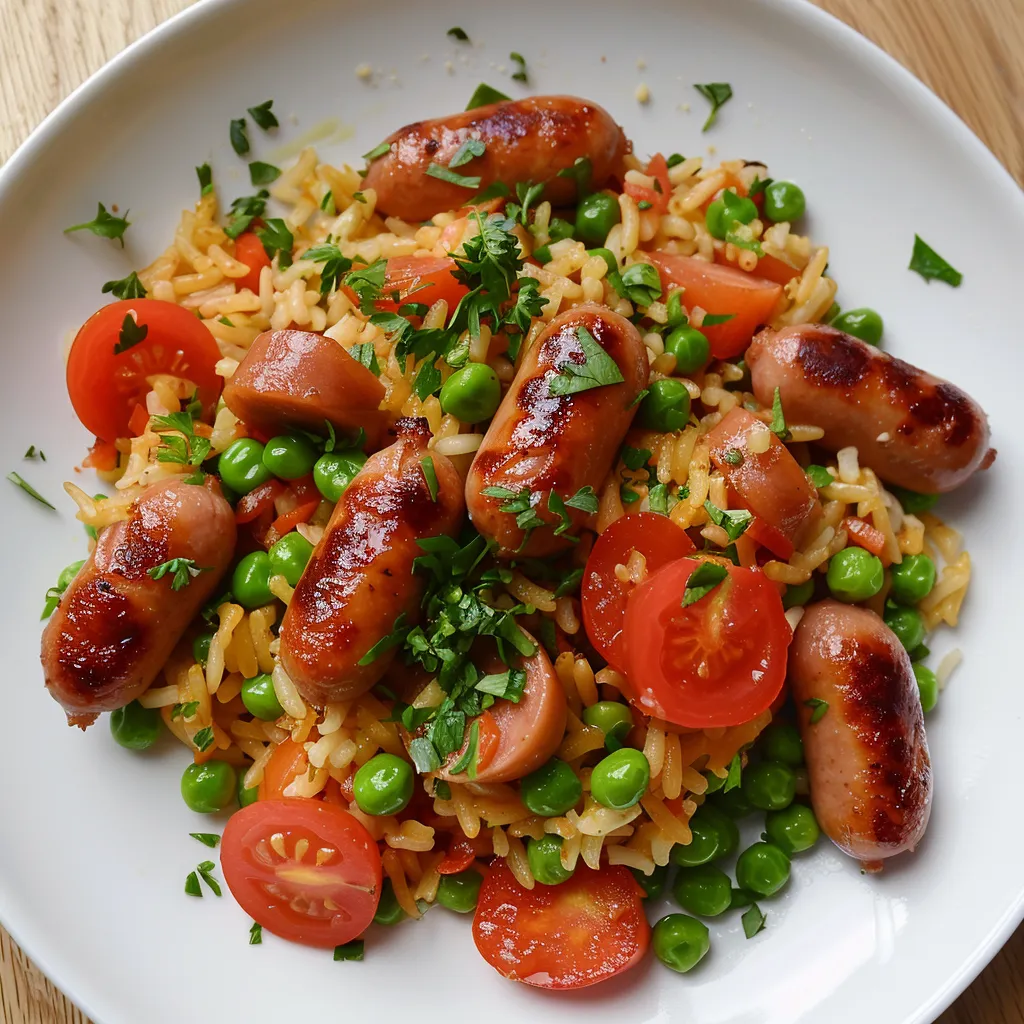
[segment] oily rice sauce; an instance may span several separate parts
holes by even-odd
[[[640,803],[619,812],[595,802],[589,792],[590,769],[606,753],[604,732],[583,722],[583,710],[601,700],[621,700],[623,678],[595,659],[582,631],[578,589],[557,593],[559,580],[584,564],[596,536],[625,513],[651,510],[651,490],[661,484],[657,507],[712,553],[747,566],[759,564],[783,592],[820,579],[833,555],[856,541],[850,523],[869,524],[869,540],[886,567],[909,554],[927,553],[943,565],[936,586],[920,605],[927,629],[955,624],[970,579],[970,561],[956,533],[929,512],[907,512],[851,448],[823,460],[830,476],[818,489],[819,530],[786,560],[768,557],[744,534],[734,539],[710,518],[708,504],[728,511],[731,495],[709,456],[706,434],[733,408],[741,405],[770,428],[774,412],[755,401],[742,360],[712,361],[704,370],[682,378],[664,344],[665,327],[673,313],[666,293],[638,307],[615,285],[607,258],[570,237],[559,237],[550,203],[539,202],[527,224],[512,227],[524,261],[518,275],[534,279],[545,303],[513,357],[506,338],[483,327],[458,339],[472,362],[487,362],[505,386],[552,317],[582,303],[600,303],[637,322],[649,355],[651,379],[681,379],[693,403],[687,425],[669,434],[631,428],[623,453],[597,493],[597,509],[554,580],[518,565],[490,596],[496,607],[530,606],[522,622],[549,647],[570,711],[559,753],[583,782],[579,807],[555,818],[532,815],[520,800],[516,783],[487,785],[468,780],[437,787],[433,772],[418,777],[423,793],[399,816],[367,816],[352,801],[353,771],[380,751],[407,757],[387,688],[322,708],[308,707],[279,663],[277,630],[293,590],[281,575],[270,581],[275,602],[250,611],[227,598],[190,630],[140,704],[160,709],[165,725],[198,762],[219,758],[237,767],[247,788],[274,795],[340,799],[382,845],[384,872],[403,911],[415,919],[436,896],[441,862],[455,837],[468,837],[478,858],[503,857],[521,886],[534,887],[524,841],[551,833],[563,838],[562,865],[620,863],[648,876],[667,862],[673,845],[690,843],[689,818],[771,720],[770,711],[731,729],[687,730],[634,712],[627,743],[642,750],[650,765],[650,783]],[[305,257],[310,248],[332,243],[358,267],[384,258],[457,255],[500,203],[437,212],[427,224],[412,224],[376,213],[374,190],[361,191],[358,171],[325,163],[308,147],[268,190],[284,243],[255,281],[248,264],[236,259],[237,206],[226,212],[215,187],[183,214],[170,246],[138,275],[149,297],[192,309],[217,341],[221,355],[216,371],[228,382],[254,339],[264,331],[291,327],[321,333],[368,364],[370,345],[385,392],[383,407],[397,415],[426,418],[431,448],[450,457],[464,477],[484,431],[444,413],[436,393],[418,397],[415,384],[423,363],[395,354],[395,341],[336,280],[323,288],[325,263]],[[707,167],[700,157],[670,161],[668,201],[654,206],[636,197],[661,190],[647,164],[629,154],[617,221],[604,242],[621,275],[653,249],[765,273],[780,285],[770,324],[777,327],[823,321],[833,306],[837,283],[825,274],[829,250],[783,224],[753,219],[734,242],[712,238],[705,224],[706,205],[725,187],[744,195],[769,176],[766,167],[737,160]],[[92,460],[115,494],[100,500],[69,484],[85,525],[98,529],[124,518],[143,486],[192,469],[156,458],[168,435],[149,421]],[[191,385],[171,375],[151,377],[145,408],[150,417],[181,411],[189,402]],[[239,698],[243,680],[269,673],[284,714],[273,722],[252,717]],[[212,423],[194,426],[219,454],[248,430],[222,402]],[[788,423],[785,443],[802,466],[813,462],[811,447],[823,432],[812,423]],[[296,530],[315,546],[333,507],[326,499]],[[444,328],[453,310],[441,299],[422,313],[422,328]],[[678,300],[691,325],[700,329],[709,313],[680,293]],[[276,515],[290,513],[299,499],[289,489],[276,498]],[[642,579],[645,565],[635,559],[615,570],[622,578]],[[203,631],[212,632],[205,660],[196,660],[192,642]],[[436,683],[419,694],[418,706],[444,697]],[[887,584],[867,605],[882,614],[888,589]],[[803,610],[795,604],[786,615],[794,628]],[[454,369],[438,358],[442,383]]]

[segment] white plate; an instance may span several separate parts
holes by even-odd
[[[345,0],[228,0],[199,4],[125,52],[50,117],[0,175],[0,234],[4,241],[0,467],[19,470],[61,507],[49,514],[8,484],[2,486],[4,699],[8,719],[0,754],[0,917],[50,977],[101,1024],[349,1018],[372,1012],[386,1020],[448,1021],[464,1007],[563,1021],[699,1020],[704,1024],[930,1022],[976,974],[1022,917],[1024,817],[1016,813],[1024,690],[1019,681],[1021,598],[1014,576],[1024,557],[1019,523],[1023,468],[1018,420],[1024,370],[1018,307],[1024,210],[1020,192],[990,154],[936,98],[872,45],[806,3],[652,0],[641,6],[606,0],[571,5],[525,0],[513,6],[402,2],[383,7]],[[757,158],[806,189],[813,238],[828,242],[842,306],[872,305],[884,313],[888,348],[964,386],[988,408],[1000,454],[994,468],[941,507],[967,534],[977,573],[959,632],[939,634],[937,650],[962,645],[967,658],[928,724],[937,784],[934,817],[923,849],[872,879],[829,847],[797,862],[789,892],[770,904],[767,933],[745,942],[736,914],[713,926],[713,952],[697,972],[681,978],[652,962],[616,983],[573,996],[552,996],[504,981],[476,956],[467,920],[439,910],[422,922],[371,934],[365,963],[350,964],[267,937],[260,948],[247,946],[248,920],[230,899],[188,899],[183,878],[207,852],[187,835],[213,823],[186,810],[176,791],[184,756],[169,743],[153,756],[135,756],[111,743],[104,723],[84,734],[70,731],[42,687],[36,651],[43,594],[64,564],[84,554],[82,532],[59,488],[88,443],[62,388],[62,339],[103,301],[99,284],[145,264],[168,242],[179,214],[197,195],[193,166],[211,158],[223,199],[250,192],[243,163],[228,148],[228,121],[273,96],[287,143],[318,127],[333,136],[322,152],[352,162],[400,124],[460,109],[481,79],[520,96],[505,67],[510,49],[527,55],[534,92],[579,92],[605,105],[626,128],[639,150]],[[132,210],[128,249],[86,234],[64,237],[61,228],[91,217],[98,200]],[[906,269],[916,231],[965,274],[961,289],[927,283]],[[707,107],[691,83],[729,80],[736,92],[711,133],[699,134]],[[276,144],[253,131],[255,156],[274,160]],[[46,450],[47,464],[21,462],[29,443]],[[452,24],[470,32],[472,48],[445,38]],[[354,74],[363,61],[378,69],[370,85]],[[644,108],[633,98],[641,80],[653,98]]]

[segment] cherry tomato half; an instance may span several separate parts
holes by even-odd
[[[136,408],[145,404],[145,395],[150,389],[147,378],[155,374],[170,374],[186,379],[196,386],[206,415],[211,416],[224,380],[214,372],[221,353],[213,336],[192,312],[173,303],[144,298],[114,302],[102,308],[85,322],[75,338],[68,358],[66,379],[70,398],[79,419],[88,430],[104,441],[129,436],[129,423]],[[122,351],[118,351],[123,323],[131,311],[139,328],[146,328],[146,337]]]
[[[688,579],[701,563],[698,559],[684,558],[667,565],[641,583],[630,599],[625,621],[627,672],[633,691],[631,701],[647,714],[687,728],[708,728],[737,725],[752,719],[771,706],[785,681],[788,645],[793,637],[776,587],[761,571],[726,565],[727,577],[705,596],[684,608],[682,604]]]
[[[495,863],[482,884],[473,924],[474,941],[483,958],[504,977],[545,989],[579,989],[604,981],[629,969],[641,960],[649,944],[650,929],[643,910],[641,889],[629,871],[621,866],[605,866],[596,872],[580,864],[571,878],[558,885],[537,885],[531,890],[523,889],[503,860]]]
[[[249,273],[243,277],[235,280],[238,291],[247,288],[259,295],[260,280],[262,268],[271,265],[271,260],[258,236],[253,232],[244,232],[237,237],[235,245],[235,258],[249,267]]]
[[[228,820],[221,843],[221,862],[227,884],[242,909],[267,930],[287,940],[319,947],[333,947],[356,939],[371,924],[378,905],[382,882],[382,862],[377,846],[364,826],[349,812],[331,803],[310,799],[260,800],[237,812]]]
[[[587,635],[596,648],[613,666],[625,669],[625,652],[622,642],[622,632],[628,599],[636,586],[619,580],[615,573],[615,565],[627,563],[634,549],[645,557],[647,572],[651,573],[662,566],[692,553],[695,549],[687,534],[670,519],[655,513],[639,512],[624,515],[610,525],[594,544],[586,565],[581,587],[583,617]]]

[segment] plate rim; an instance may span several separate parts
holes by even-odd
[[[1007,168],[957,112],[902,63],[867,36],[810,0],[743,0],[776,11],[788,18],[835,41],[843,50],[872,63],[879,72],[888,76],[895,88],[909,94],[934,117],[943,130],[968,151],[971,163],[981,168],[1009,192],[1024,217],[1024,191]],[[93,101],[108,85],[132,71],[149,53],[177,35],[194,29],[196,25],[231,7],[242,7],[247,0],[196,0],[192,4],[159,23],[122,49],[71,91],[37,124],[0,168],[0,201],[30,171],[39,151],[54,141],[78,108]],[[1024,889],[996,921],[974,952],[948,980],[912,1013],[903,1024],[929,1024],[948,1008],[984,970],[1024,920]],[[5,907],[0,886],[0,922],[18,948],[58,991],[96,1024],[109,1024],[87,1001],[69,992],[47,954],[30,941],[25,941],[24,933]]]

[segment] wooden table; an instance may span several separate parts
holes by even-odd
[[[814,0],[869,37],[903,63],[952,106],[1020,182],[1024,185],[1024,21],[1020,0]],[[193,0],[61,0],[60,4],[31,0],[0,0],[0,161],[6,160],[31,129],[72,89],[134,39],[189,4]],[[87,1024],[86,1019],[31,963],[0,928],[0,1024]],[[1024,1024],[1024,930],[1023,926],[989,967],[941,1019],[939,1024]]]

